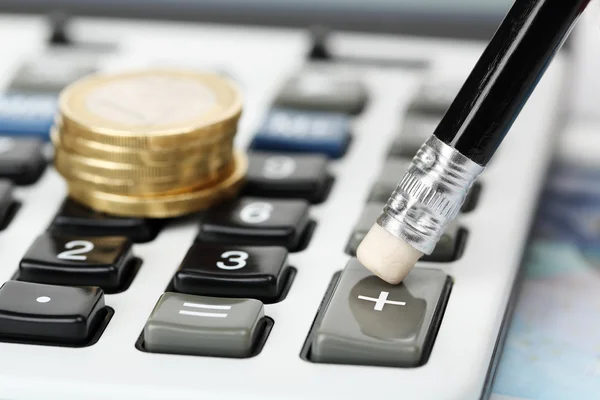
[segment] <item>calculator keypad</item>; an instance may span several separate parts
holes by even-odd
[[[225,246],[197,243],[192,246],[183,260],[173,279],[173,287],[174,291],[188,294],[239,298],[243,297],[254,298],[268,303],[275,302],[282,293],[290,271],[287,264],[288,252],[284,247],[269,247]]]
[[[325,156],[318,154],[306,154],[298,155],[279,153],[251,152],[249,156],[249,163],[247,177],[247,182],[244,193],[251,196],[278,198],[301,198],[313,203],[318,203],[324,201],[331,181],[327,168],[328,162]]]
[[[301,153],[315,153],[322,154],[334,159],[342,157],[345,153],[350,141],[350,124],[349,117],[344,114],[319,111],[304,111],[292,109],[275,108],[270,111],[261,127],[254,137],[250,147],[256,150]]]
[[[322,319],[316,328],[309,358],[316,362],[405,367],[416,367],[425,360],[440,321],[448,294],[448,278],[442,271],[431,269],[414,269],[400,285],[388,284],[372,274],[355,259],[352,259],[342,273],[331,299],[327,304]]]
[[[162,295],[148,319],[143,332],[144,346],[145,350],[152,352],[207,356],[244,358],[252,356],[264,327],[264,307],[260,301],[253,299],[237,299],[197,296],[175,293],[166,293]]]
[[[309,213],[309,204],[305,200],[293,199],[270,199],[250,197],[243,197],[232,202],[227,203],[210,210],[202,219],[197,240],[201,242],[214,242],[223,244],[244,245],[281,246],[286,248],[290,251],[297,251],[301,245],[310,222]]]
[[[7,281],[0,288],[0,341],[31,341],[69,345],[84,345],[96,334],[107,314],[105,307],[103,291],[97,287],[67,287],[16,281]]]
[[[329,172],[329,164],[345,155],[351,142],[353,119],[367,106],[368,96],[364,83],[358,79],[315,69],[290,77],[278,91],[261,127],[256,131],[250,145],[247,181],[240,197],[201,213],[198,235],[175,271],[142,330],[137,349],[149,352],[221,357],[250,357],[258,352],[268,334],[270,319],[265,317],[264,305],[283,301],[297,271],[289,262],[288,255],[309,245],[312,222],[309,211],[311,206],[326,201],[334,178]],[[0,289],[0,336],[74,344],[88,342],[106,315],[103,295],[126,291],[142,261],[134,257],[133,244],[153,242],[164,223],[147,219],[118,217],[96,212],[68,198],[62,204],[47,231],[36,239],[20,262],[16,277]],[[410,367],[419,365],[426,358],[448,294],[448,279],[442,271],[417,268],[401,285],[389,286],[351,259],[314,329],[310,358],[314,361]],[[78,77],[94,71],[93,65],[72,63],[65,68],[40,68],[40,64],[28,64],[21,67],[10,86],[11,93],[0,97],[0,133],[13,136],[0,139],[0,175],[18,184],[34,183],[41,176],[47,163],[41,152],[56,111],[56,93]],[[446,98],[425,93],[409,107],[409,117],[391,148],[378,180],[374,183],[367,203],[345,249],[352,257],[422,142],[433,133]],[[452,260],[458,248],[458,226],[451,225],[430,256],[423,256],[424,261],[440,262]],[[3,197],[0,180],[0,224],[10,197]],[[70,325],[62,332],[56,322],[62,317]],[[18,137],[38,135],[38,139]]]
[[[22,138],[4,137],[0,136],[0,179],[8,179],[19,185],[27,185],[35,183],[40,177],[46,168],[46,160],[43,153],[43,141],[33,138]],[[2,129],[0,125],[0,134]]]
[[[54,234],[43,234],[36,239],[22,259],[19,268],[19,280],[47,284],[85,286],[99,286],[109,293],[118,291],[124,284],[133,266],[134,259],[131,241],[124,237],[93,237],[61,236]]]

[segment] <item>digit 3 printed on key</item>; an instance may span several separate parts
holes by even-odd
[[[247,265],[246,261],[249,256],[247,252],[234,250],[232,251],[228,251],[223,253],[220,257],[228,259],[228,262],[235,262],[235,265],[227,265],[222,261],[218,261],[216,264],[218,268],[226,270],[235,270],[243,268]]]

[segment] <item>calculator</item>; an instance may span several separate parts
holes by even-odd
[[[366,270],[355,258],[356,248],[374,222],[417,149],[433,131],[485,47],[486,42],[337,33],[329,45],[334,57],[311,57],[313,40],[306,30],[83,18],[73,21],[74,44],[51,44],[45,18],[8,15],[0,17],[0,307],[0,397],[8,399],[261,399],[358,399],[464,400],[488,398],[518,285],[521,262],[553,151],[553,139],[559,127],[567,57],[558,53],[490,164],[472,188],[460,213],[431,254],[423,257],[402,284],[390,286]],[[53,168],[49,131],[57,111],[57,94],[71,82],[93,72],[131,70],[156,66],[194,68],[222,73],[238,83],[244,94],[244,109],[234,145],[248,154],[249,166],[245,186],[237,197],[197,214],[166,220],[119,217],[92,211],[68,197],[64,180]]]

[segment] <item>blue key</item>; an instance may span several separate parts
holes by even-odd
[[[340,113],[299,111],[290,109],[277,108],[272,110],[267,116],[262,126],[254,137],[251,148],[258,150],[271,151],[282,151],[300,153],[320,153],[332,158],[338,158],[344,155],[350,139],[350,121],[348,116]]]
[[[45,141],[49,140],[49,133],[54,121],[58,105],[58,98],[54,95],[14,93],[0,93],[0,134],[4,136],[28,136],[38,137]]]

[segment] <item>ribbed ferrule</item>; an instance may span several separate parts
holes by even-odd
[[[485,169],[432,135],[422,146],[413,159],[405,174],[400,180],[395,190],[387,202],[377,223],[393,235],[401,239],[424,254],[431,254],[447,226],[458,214],[473,183]]]

